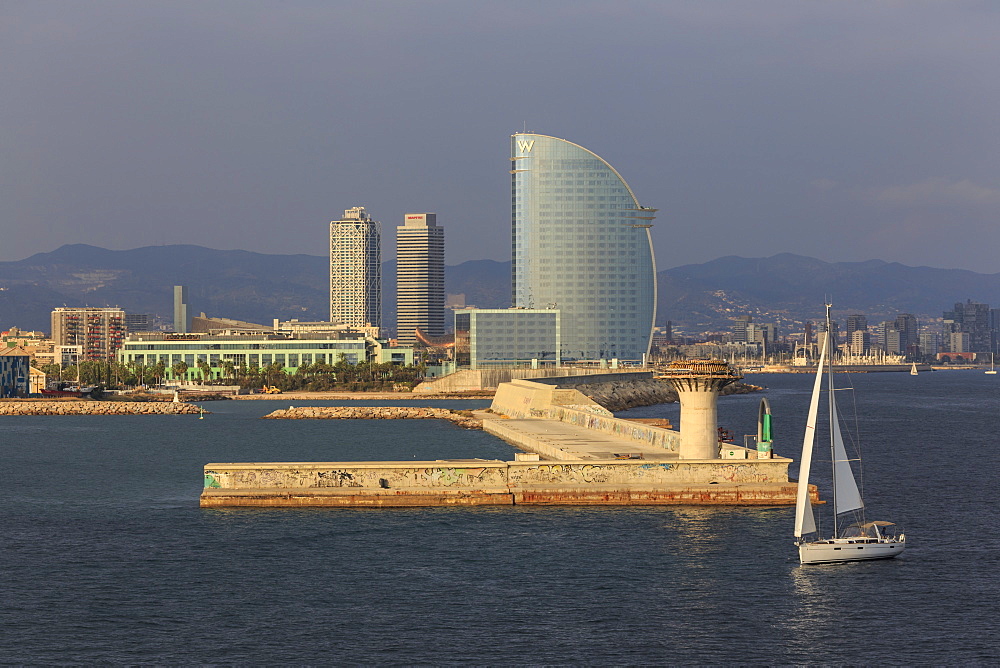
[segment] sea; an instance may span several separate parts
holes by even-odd
[[[206,416],[0,416],[0,664],[528,665],[767,664],[997,665],[1000,660],[1000,541],[995,523],[1000,477],[1000,379],[975,370],[838,375],[838,400],[858,427],[868,519],[894,520],[907,533],[907,552],[891,561],[801,567],[792,541],[793,508],[685,507],[495,507],[390,509],[200,509],[202,466],[209,462],[415,460],[473,457],[511,459],[512,448],[487,434],[436,421],[270,421],[259,417],[277,408],[349,402],[227,401],[205,403]],[[798,459],[812,376],[754,375],[746,380],[766,388],[763,393],[725,397],[719,401],[719,423],[737,436],[754,433],[759,399],[768,398],[774,418],[775,453]],[[679,419],[678,404],[637,408],[619,415]],[[483,401],[396,401],[365,404],[483,408]],[[825,468],[819,450],[813,470]]]

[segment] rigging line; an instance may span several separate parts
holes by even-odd
[[[860,423],[857,402],[857,393],[853,392],[854,387],[852,374],[846,373],[846,381],[850,384],[853,413],[853,429],[847,429],[848,438],[850,442],[858,461],[858,469],[856,482],[862,499],[865,498],[865,484],[864,466],[860,436]],[[866,506],[863,506],[860,510],[862,523],[866,518]],[[846,426],[846,420],[844,422]]]

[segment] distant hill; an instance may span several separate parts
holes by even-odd
[[[0,328],[49,329],[49,314],[55,306],[120,306],[130,312],[154,314],[169,322],[172,312],[172,285],[187,285],[192,312],[267,324],[276,319],[322,320],[328,317],[328,258],[308,255],[273,255],[240,251],[220,251],[192,245],[153,246],[118,252],[76,243],[14,262],[0,262]],[[681,266],[659,272],[657,325],[671,319],[676,329],[692,332],[727,329],[735,315],[752,314],[757,321],[779,321],[786,332],[820,316],[825,295],[832,295],[836,316],[862,312],[872,323],[909,311],[922,320],[938,317],[956,302],[970,299],[1000,306],[1000,274],[979,274],[969,271],[907,266],[875,260],[857,263],[831,263],[792,254],[781,254],[768,258],[723,257],[703,264]],[[510,305],[510,262],[479,260],[446,267],[446,292],[464,294],[467,303],[483,308],[503,308]],[[395,265],[383,263],[383,319],[390,328],[395,322]]]
[[[235,250],[225,251],[190,245],[152,246],[117,252],[83,244],[74,244],[18,261],[0,263],[0,327],[49,331],[51,310],[58,306],[120,306],[129,312],[153,314],[169,322],[172,318],[172,286],[188,285],[190,310],[195,314],[203,311],[212,316],[269,324],[274,319],[324,320],[328,318],[329,263],[327,257],[304,255],[274,255]],[[463,263],[446,269],[446,290],[450,293],[465,293],[468,303],[484,307],[509,307],[509,263],[482,260]],[[391,261],[383,264],[384,318],[387,326],[395,323],[395,265]]]
[[[813,258],[784,253],[767,258],[724,257],[702,264],[680,266],[659,273],[658,323],[668,320],[691,332],[729,328],[733,315],[751,314],[761,322],[778,321],[786,328],[800,327],[805,320],[821,317],[825,295],[831,296],[836,319],[852,313],[867,315],[870,323],[892,318],[899,313],[912,313],[923,321],[938,318],[956,302],[968,299],[1000,306],[1000,274],[981,274],[964,270],[913,267],[877,260],[849,263],[829,263]]]

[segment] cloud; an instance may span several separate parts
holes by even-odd
[[[876,203],[893,208],[934,207],[956,207],[984,209],[992,209],[1000,207],[1000,187],[982,185],[966,180],[952,180],[941,177],[934,177],[914,184],[872,189],[868,191],[869,198]]]

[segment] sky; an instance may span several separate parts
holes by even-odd
[[[394,256],[394,229],[408,212],[435,212],[446,230],[447,262],[510,258],[509,135],[523,129],[561,137],[594,151],[622,173],[642,205],[660,209],[652,231],[658,270],[733,255],[761,258],[785,251],[837,262],[879,259],[909,264],[1000,273],[1000,3],[992,1],[593,1],[586,0],[353,2],[290,0],[0,1],[0,260],[17,260],[73,242],[117,249],[180,243],[272,253],[325,255],[329,222],[356,205],[383,223],[384,260]]]

